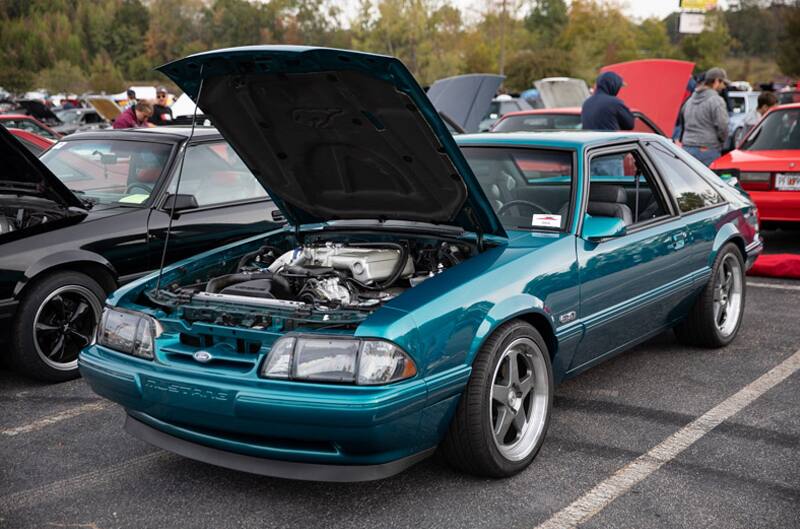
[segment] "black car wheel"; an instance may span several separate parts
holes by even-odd
[[[12,363],[17,369],[25,374],[43,381],[58,382],[75,378],[79,375],[77,361],[79,352],[93,341],[96,328],[100,318],[106,293],[98,283],[84,274],[68,271],[64,271],[49,275],[37,281],[26,294],[20,304],[12,332]]]
[[[745,270],[743,258],[736,245],[729,243],[721,248],[715,260],[711,277],[690,312],[689,317],[675,327],[675,332],[680,341],[686,344],[712,348],[725,346],[734,339],[741,325],[745,304]]]
[[[548,427],[553,397],[553,375],[548,349],[540,333],[526,322],[515,320],[500,327],[483,345],[473,365],[471,376],[442,446],[444,456],[452,466],[469,473],[489,477],[508,477],[521,471],[531,463],[542,444]]]

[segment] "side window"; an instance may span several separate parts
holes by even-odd
[[[588,215],[618,217],[630,225],[646,222],[667,215],[669,211],[653,176],[642,159],[641,153],[636,149],[595,156],[591,158],[589,168],[590,180],[589,199],[587,211]]]
[[[190,146],[186,153],[185,164],[181,178],[179,193],[194,195],[199,206],[205,206],[267,197],[265,190],[234,151],[225,141]],[[169,192],[174,193],[177,180],[177,169],[170,183]]]
[[[648,150],[662,175],[668,187],[674,196],[681,212],[686,213],[723,202],[722,197],[686,163],[675,155],[669,152],[666,147],[660,146],[653,143],[648,143]]]

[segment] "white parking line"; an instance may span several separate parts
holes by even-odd
[[[590,519],[619,497],[685,450],[717,426],[743,409],[762,395],[800,369],[800,349],[790,357],[748,385],[684,427],[641,456],[622,468],[546,521],[536,527],[536,529],[563,529],[574,528]]]
[[[103,410],[113,405],[107,401],[99,401],[86,404],[65,410],[56,414],[44,417],[28,424],[8,429],[0,430],[0,435],[9,436],[13,436],[38,430],[50,425],[56,423],[90,412]]]
[[[800,286],[795,285],[777,284],[767,283],[748,281],[747,284],[748,287],[765,288],[769,288],[781,290],[800,290]]]
[[[37,487],[13,493],[0,498],[0,514],[14,510],[27,508],[50,501],[55,498],[70,497],[75,491],[103,483],[109,482],[130,474],[141,467],[155,461],[164,461],[175,456],[168,452],[158,450],[114,465],[72,477],[56,481]]]

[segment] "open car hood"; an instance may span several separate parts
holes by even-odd
[[[31,116],[49,125],[57,125],[61,124],[61,120],[46,105],[39,101],[33,100],[20,100],[16,102],[20,107],[24,108],[27,113]]]
[[[488,113],[492,100],[505,77],[500,75],[488,74],[467,74],[436,80],[426,93],[437,111],[441,112],[454,121],[467,133],[478,132],[480,122]]]
[[[98,114],[108,122],[113,122],[119,115],[122,111],[122,109],[113,99],[108,96],[87,96],[86,100],[89,105],[96,110]]]
[[[582,79],[563,77],[552,77],[538,80],[533,84],[539,92],[540,98],[545,109],[546,108],[581,107],[584,100],[588,98],[590,94],[586,82]]]
[[[34,155],[16,138],[4,127],[0,125],[0,154],[4,163],[4,167],[0,177],[0,195],[18,195],[31,196],[49,199],[65,206],[71,206],[85,208],[81,200],[74,194]]]
[[[215,125],[257,177],[291,224],[299,225],[350,219],[398,220],[458,226],[472,232],[502,236],[506,234],[467,163],[435,108],[405,66],[397,58],[350,51],[298,46],[252,46],[212,51],[193,55],[158,68],[212,116]]]
[[[602,68],[600,72],[611,71],[621,76],[626,86],[622,87],[618,95],[630,108],[636,108],[651,119],[657,126],[667,134],[671,134],[675,126],[678,115],[694,66],[692,62],[664,59],[645,59],[609,65]]]

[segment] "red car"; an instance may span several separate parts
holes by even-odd
[[[42,137],[56,141],[63,136],[32,116],[21,114],[0,114],[0,124],[8,128],[13,128],[28,131]]]
[[[38,135],[27,130],[13,128],[9,128],[8,131],[13,135],[31,152],[37,157],[52,146],[56,141]]]
[[[774,223],[800,223],[800,103],[777,106],[767,113],[757,126],[749,132],[737,149],[716,160],[710,167],[724,177],[735,177],[756,203],[761,222]]]
[[[493,132],[544,131],[553,130],[574,130],[581,129],[581,107],[576,107],[536,109],[508,113],[502,116],[495,124],[491,130]],[[631,110],[635,117],[634,130],[638,132],[654,133],[662,136],[666,136],[662,130],[646,116],[637,110]]]

